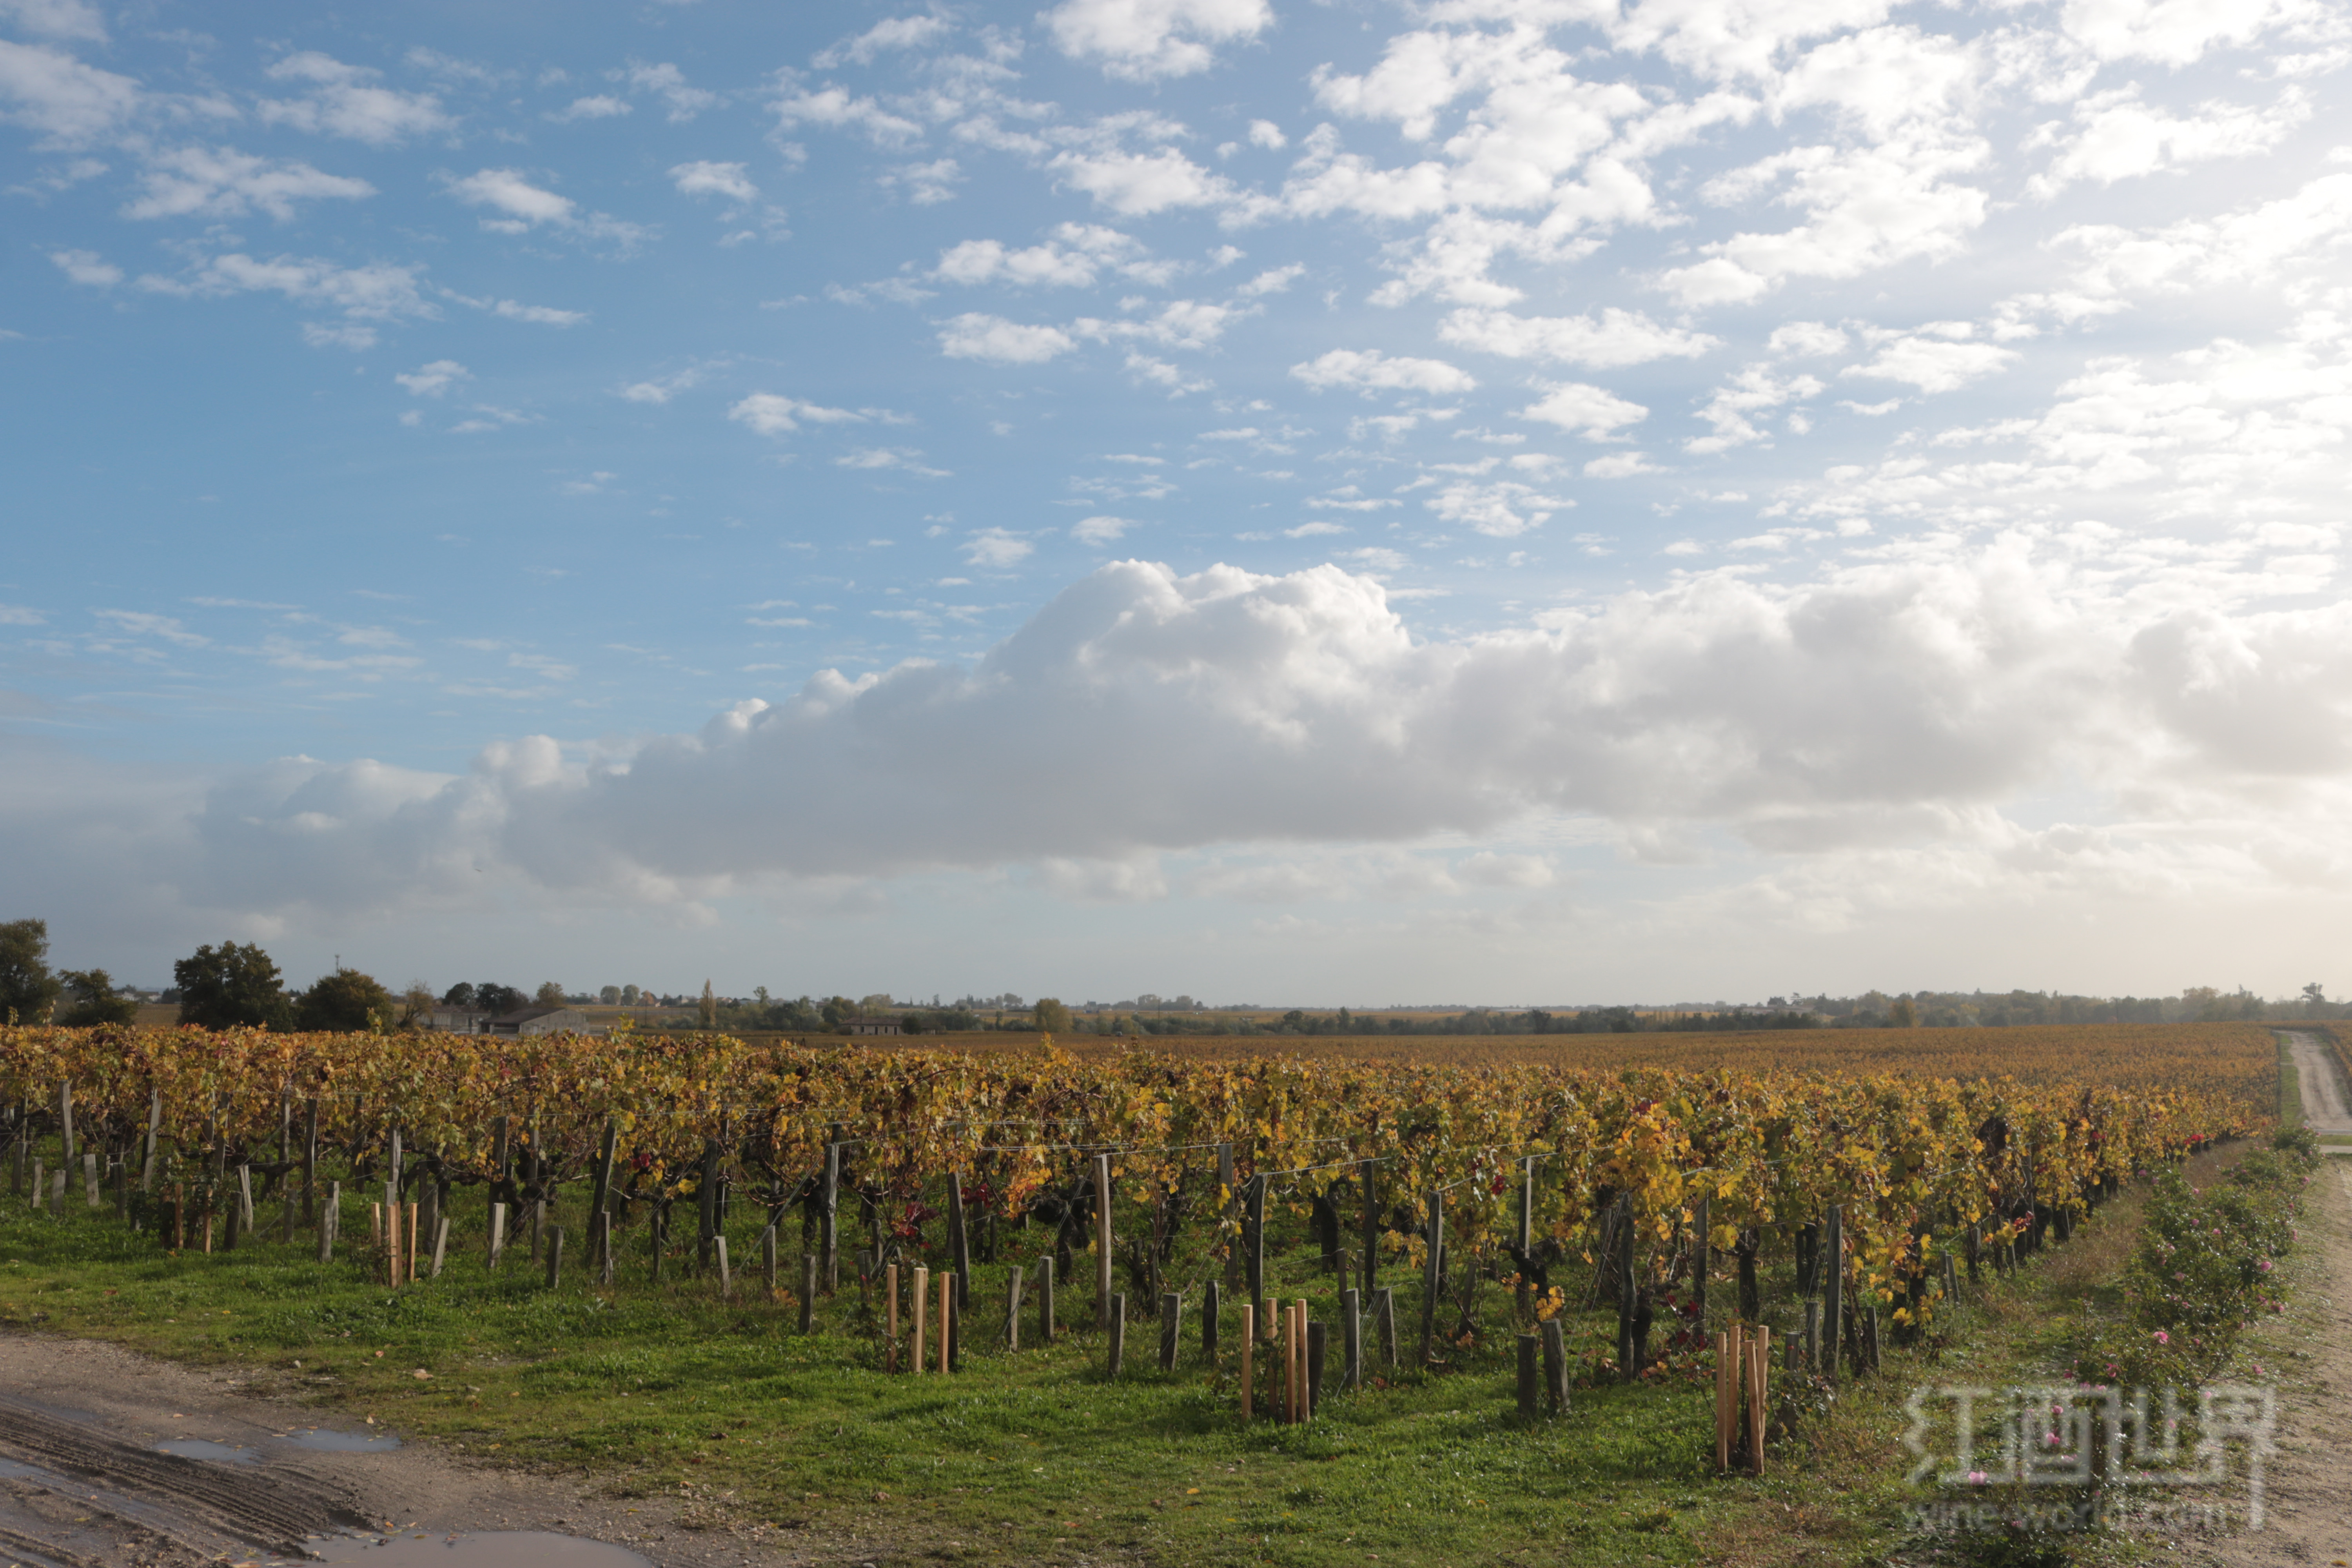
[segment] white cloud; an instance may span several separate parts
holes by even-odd
[[[1713,428],[1713,435],[1685,441],[1685,449],[1699,456],[1718,453],[1733,447],[1764,439],[1764,433],[1754,425],[1751,416],[1819,395],[1825,384],[1809,374],[1781,376],[1764,365],[1748,365],[1716,391],[1699,414]]]
[[[628,401],[665,405],[680,393],[699,384],[702,372],[693,367],[666,376],[630,384],[621,388],[618,395]],[[779,412],[788,418],[793,410],[788,407]],[[791,404],[793,400],[778,398],[775,403]],[[779,425],[776,429],[793,428],[789,425]],[[775,433],[762,427],[761,433]],[[763,398],[771,395],[753,395]]]
[[[818,424],[865,423],[867,416],[856,411],[820,405],[762,391],[750,395],[730,406],[727,416],[762,435],[775,435],[797,431],[803,422]]]
[[[375,329],[353,322],[326,323],[306,321],[300,324],[300,335],[307,345],[316,348],[341,348],[356,353],[375,347],[380,335]],[[415,424],[420,416],[413,409],[401,416],[403,424]]]
[[[1624,427],[1646,418],[1647,408],[1621,398],[1601,387],[1580,383],[1567,383],[1549,388],[1538,401],[1518,411],[1518,417],[1549,423],[1595,440],[1612,439]]]
[[[990,528],[975,531],[961,548],[970,564],[977,568],[1002,570],[1011,568],[1030,556],[1035,548],[1033,542],[998,528]]]
[[[901,165],[877,177],[884,188],[903,189],[908,201],[917,205],[937,205],[955,198],[955,186],[966,178],[959,163],[954,158],[943,158],[927,163]]]
[[[634,89],[660,95],[669,106],[668,120],[674,123],[685,122],[722,101],[719,94],[688,86],[680,69],[674,64],[636,64],[630,66],[625,78]]]
[[[2318,20],[2326,13],[2311,0],[2238,0],[2218,5],[2208,0],[2068,0],[2063,10],[2066,33],[2101,60],[2140,59],[2174,67],[2190,64],[2215,46],[2242,46],[2277,27]]]
[[[1070,535],[1082,542],[1093,545],[1108,545],[1119,540],[1128,530],[1143,526],[1135,520],[1106,514],[1091,516],[1081,520],[1071,527]]]
[[[1605,307],[1597,320],[1591,314],[1561,318],[1520,317],[1503,310],[1466,309],[1454,310],[1440,327],[1440,336],[1450,343],[1508,357],[1554,360],[1601,368],[1622,367],[1670,357],[1696,358],[1721,345],[1721,340],[1698,332],[1659,325],[1643,313]]]
[[[1248,140],[1252,145],[1271,150],[1280,150],[1287,145],[1287,138],[1277,124],[1270,121],[1260,119],[1252,121],[1248,132]]]
[[[1015,286],[1091,287],[1103,268],[1134,264],[1145,254],[1143,247],[1129,236],[1100,226],[1065,223],[1057,227],[1053,237],[1037,246],[1013,249],[993,239],[965,240],[941,252],[933,277],[962,286],[1003,282]]]
[[[141,100],[138,84],[131,79],[89,67],[58,49],[0,40],[0,118],[43,133],[57,144],[70,145],[88,142],[107,133],[131,116]]]
[[[505,216],[480,219],[482,228],[495,232],[520,235],[543,226],[588,237],[611,239],[625,248],[648,238],[651,230],[597,213],[583,213],[576,202],[532,183],[514,168],[487,168],[461,179],[443,178],[448,192],[468,205],[486,207]]]
[[[393,379],[414,395],[437,397],[456,383],[472,379],[471,372],[461,363],[453,360],[444,359],[429,363],[415,372],[395,374]]]
[[[2028,183],[2032,192],[2045,198],[2053,197],[2073,183],[2091,180],[2105,184],[2220,158],[2246,157],[2269,153],[2311,115],[2307,98],[2292,89],[2270,106],[2246,107],[2216,102],[2200,105],[2186,118],[2144,103],[2136,85],[2085,98],[2074,105],[2072,134],[2050,126],[2040,139],[2062,148],[2046,170]]]
[[[1314,390],[1351,389],[1368,395],[1379,391],[1411,392],[1449,395],[1473,389],[1477,382],[1466,373],[1443,361],[1407,357],[1390,358],[1381,350],[1352,351],[1332,350],[1311,361],[1291,366],[1289,374]]]
[[[936,15],[917,15],[886,19],[859,35],[835,44],[813,58],[812,63],[821,69],[833,69],[845,63],[869,64],[881,51],[919,48],[941,40],[955,29],[953,22]]]
[[[557,122],[574,122],[585,120],[597,120],[621,117],[632,113],[634,106],[624,100],[609,95],[600,95],[578,97],[564,109],[548,113],[547,118]]]
[[[1095,153],[1066,153],[1054,157],[1050,166],[1061,173],[1068,184],[1112,211],[1129,216],[1148,216],[1171,209],[1219,205],[1234,199],[1235,188],[1225,178],[1198,165],[1175,149],[1163,149],[1156,153],[1110,152]]]
[[[1129,80],[1196,74],[1214,63],[1213,45],[1254,37],[1272,23],[1274,15],[1266,0],[1064,0],[1043,16],[1063,54],[1098,64],[1109,75]]]
[[[141,289],[167,295],[219,297],[241,292],[274,291],[295,302],[337,308],[353,320],[375,321],[433,317],[438,313],[420,290],[416,268],[379,264],[348,268],[320,258],[282,256],[263,260],[238,252],[199,259],[195,266],[179,277],[147,274],[138,279]]]
[[[701,161],[675,164],[667,173],[678,193],[690,196],[717,195],[741,205],[756,201],[760,192],[748,177],[744,163]]]
[[[189,216],[236,217],[257,209],[281,222],[293,218],[297,201],[330,199],[352,200],[375,195],[375,188],[364,180],[326,174],[306,163],[252,156],[232,149],[191,146],[152,154],[142,174],[144,194],[123,208],[123,216],[139,220]]]
[[[1000,317],[968,311],[945,322],[938,334],[943,354],[952,358],[966,358],[1007,364],[1045,363],[1077,346],[1069,334],[1054,326],[1019,324]]]
[[[1237,298],[1255,299],[1287,291],[1292,283],[1304,275],[1307,269],[1303,264],[1292,264],[1263,271],[1234,289]]]
[[[302,131],[342,136],[379,146],[394,145],[413,136],[454,129],[455,122],[442,109],[438,99],[432,94],[404,92],[373,85],[380,71],[349,65],[317,51],[302,51],[278,61],[264,73],[276,81],[300,80],[314,84],[309,94],[297,100],[262,100],[256,108],[264,122],[285,124]]]
[[[121,268],[105,260],[97,252],[75,249],[52,252],[49,258],[73,283],[89,287],[108,288],[121,282],[124,275]]]
[[[0,0],[0,14],[26,32],[47,37],[105,43],[108,36],[101,15],[88,0]]]
[[[1547,496],[1528,484],[1510,480],[1465,480],[1450,483],[1424,503],[1446,521],[1465,526],[1488,537],[1511,538],[1535,530],[1559,510],[1575,505],[1572,500]]]
[[[1969,323],[1937,323],[1914,333],[1893,335],[1881,342],[1872,362],[1847,367],[1842,374],[1906,382],[1929,394],[1948,392],[2002,369],[2019,357],[2016,352],[1995,344],[1971,341]]]
[[[788,129],[807,124],[859,132],[878,145],[896,148],[921,139],[922,127],[914,121],[883,110],[872,97],[856,97],[838,86],[829,85],[818,90],[799,90],[771,102],[780,128]]]

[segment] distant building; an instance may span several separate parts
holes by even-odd
[[[531,1037],[567,1033],[585,1034],[589,1032],[588,1019],[583,1012],[574,1007],[534,1005],[483,1019],[477,1032],[493,1035],[515,1037]]]
[[[478,1009],[447,1005],[436,1005],[429,1012],[427,1026],[434,1031],[467,1034],[478,1033],[481,1021],[489,1016]]]
[[[868,1036],[882,1035],[896,1036],[903,1033],[900,1024],[894,1020],[855,1018],[845,1021],[842,1026],[844,1032],[853,1035]]]

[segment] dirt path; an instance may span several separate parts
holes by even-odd
[[[2251,1356],[2277,1384],[2279,1394],[2278,1451],[2266,1468],[2266,1528],[2221,1542],[2210,1560],[2234,1568],[2318,1568],[2352,1560],[2352,1169],[2331,1160],[2315,1176],[2303,1227],[2314,1249],[2309,1268],[2299,1270],[2298,1297],[2287,1315],[2263,1323],[2245,1341]],[[2307,1118],[2315,1101],[2306,1073],[2305,1094]]]
[[[2347,1106],[2343,1076],[2328,1048],[2308,1033],[2290,1032],[2287,1037],[2298,1075],[2304,1121],[2317,1133],[2352,1133],[2352,1106]]]
[[[576,1538],[546,1558],[529,1556],[527,1537],[495,1542],[476,1534],[480,1554],[440,1554],[438,1561],[578,1563],[613,1568],[635,1561],[684,1568],[869,1561],[849,1543],[779,1539],[765,1531],[731,1529],[686,1499],[609,1499],[583,1480],[467,1465],[424,1447],[398,1447],[354,1416],[329,1420],[323,1438],[320,1413],[263,1397],[238,1372],[202,1372],[96,1342],[0,1334],[0,1563],[181,1568],[223,1562],[299,1560],[322,1552],[342,1562],[406,1561],[401,1548],[357,1552],[358,1537],[540,1531]],[[641,1557],[595,1548],[590,1542],[615,1542]],[[376,1451],[324,1451],[373,1441]]]

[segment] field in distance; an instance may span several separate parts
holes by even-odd
[[[1859,1075],[1885,1073],[1963,1079],[2011,1077],[2028,1083],[2076,1082],[2212,1090],[2266,1107],[2273,1100],[2279,1051],[2273,1025],[2231,1022],[2158,1025],[2066,1025],[1969,1028],[1826,1029],[1748,1032],[1498,1036],[1106,1037],[1081,1033],[1055,1037],[1054,1045],[1083,1058],[1114,1058],[1134,1052],[1192,1062],[1276,1058],[1480,1068],[1534,1065],[1591,1071],[1646,1066],[1691,1072],[1722,1068]],[[785,1038],[888,1049],[949,1049],[990,1052],[1036,1050],[1044,1037],[1034,1034],[976,1032],[879,1038],[747,1033],[739,1037],[751,1042]]]

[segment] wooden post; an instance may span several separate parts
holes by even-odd
[[[560,1282],[564,1240],[564,1230],[560,1225],[549,1227],[545,1250],[546,1261],[546,1285],[549,1289],[556,1289]]]
[[[505,1235],[507,1205],[494,1201],[489,1206],[489,1220],[488,1233],[488,1268],[494,1272],[499,1268],[506,1239]]]
[[[1356,1289],[1341,1291],[1339,1306],[1343,1356],[1342,1388],[1352,1392],[1360,1389],[1362,1383],[1362,1347],[1360,1294]]]
[[[315,1222],[318,1233],[318,1261],[322,1264],[331,1262],[340,1210],[340,1183],[331,1184],[330,1195],[326,1203],[317,1206]]]
[[[1380,1242],[1382,1232],[1379,1218],[1375,1184],[1376,1161],[1368,1158],[1358,1163],[1362,1202],[1361,1230],[1361,1289],[1369,1293],[1376,1289],[1376,1267]]]
[[[1222,1296],[1218,1280],[1212,1279],[1205,1282],[1202,1322],[1202,1345],[1203,1359],[1213,1373],[1217,1364],[1220,1350]]]
[[[316,1158],[319,1137],[319,1102],[313,1096],[308,1103],[304,1150],[302,1158],[304,1219],[310,1221],[316,1204]],[[152,1129],[149,1142],[152,1152],[153,1140]],[[156,1110],[160,1114],[160,1094]]]
[[[1423,1300],[1419,1363],[1425,1368],[1434,1362],[1435,1333],[1440,1299],[1443,1289],[1444,1193],[1433,1191],[1427,1195],[1427,1244],[1424,1265]]]
[[[1019,1351],[1019,1324],[1021,1302],[1026,1274],[1021,1268],[1015,1267],[1008,1270],[1006,1304],[1004,1311],[1003,1342],[1009,1351]]]
[[[1256,1309],[1254,1303],[1245,1301],[1242,1306],[1243,1328],[1240,1353],[1240,1405],[1242,1418],[1246,1422],[1253,1417],[1254,1373],[1253,1355],[1256,1337],[1255,1325]]]
[[[1373,1295],[1375,1325],[1383,1364],[1392,1372],[1398,1364],[1397,1341],[1392,1287],[1381,1287]]]
[[[431,1260],[431,1278],[438,1279],[445,1265],[446,1244],[450,1228],[450,1222],[446,1215],[436,1218],[434,1228],[434,1238]]]
[[[1305,1322],[1305,1377],[1307,1415],[1311,1420],[1319,1409],[1325,1369],[1328,1335],[1328,1325],[1307,1319]],[[1303,1320],[1307,1307],[1302,1302],[1300,1309]]]
[[[764,1286],[772,1301],[777,1288],[778,1237],[776,1227],[772,1223],[763,1229],[761,1238],[761,1258]]]
[[[1538,1366],[1540,1342],[1536,1334],[1523,1333],[1517,1337],[1517,1412],[1522,1420],[1532,1421],[1538,1413]]]
[[[1817,1266],[1822,1287],[1822,1310],[1831,1352],[1818,1361],[1815,1366],[1832,1386],[1838,1380],[1838,1356],[1835,1350],[1843,1324],[1843,1205],[1830,1206],[1823,1229],[1822,1262]]]
[[[1220,1188],[1219,1209],[1221,1219],[1232,1218],[1240,1201],[1234,1155],[1234,1145],[1229,1142],[1220,1142],[1215,1146],[1217,1177]],[[1225,1289],[1230,1292],[1239,1282],[1240,1247],[1230,1243],[1225,1249],[1223,1282]]]
[[[1569,1405],[1569,1373],[1564,1347],[1564,1332],[1560,1322],[1557,1317],[1542,1321],[1540,1327],[1549,1411],[1554,1416],[1564,1414]]]
[[[804,1252],[801,1258],[798,1332],[804,1336],[813,1333],[814,1302],[819,1282],[819,1259],[816,1254]]]
[[[916,1265],[913,1272],[911,1372],[919,1375],[926,1370],[928,1301],[929,1271],[927,1266]]]
[[[608,1205],[617,1151],[617,1128],[615,1119],[608,1117],[605,1121],[601,1140],[599,1155],[593,1171],[590,1211],[593,1215],[604,1213]]]
[[[1769,1363],[1770,1330],[1764,1325],[1754,1329],[1748,1361],[1748,1442],[1750,1470],[1760,1477],[1764,1470],[1764,1443],[1768,1409],[1768,1374]]]
[[[1161,1293],[1160,1303],[1160,1367],[1164,1372],[1172,1371],[1177,1366],[1180,1346],[1181,1296],[1179,1292],[1169,1291]]]
[[[954,1279],[950,1272],[938,1277],[937,1287],[938,1337],[938,1369],[942,1375],[957,1370],[954,1303],[955,1300]]]
[[[1694,1218],[1695,1236],[1692,1252],[1693,1276],[1693,1300],[1696,1310],[1696,1325],[1703,1341],[1706,1335],[1708,1275],[1711,1269],[1711,1197],[1702,1197],[1696,1208]]]
[[[1120,1375],[1123,1359],[1123,1345],[1126,1317],[1126,1299],[1123,1292],[1110,1298],[1108,1319],[1108,1336],[1107,1360],[1107,1376],[1115,1380]]]
[[[1533,1249],[1533,1211],[1535,1197],[1535,1156],[1522,1157],[1517,1222],[1517,1255],[1519,1261],[1518,1282],[1515,1292],[1517,1319],[1523,1322],[1529,1319],[1532,1310],[1532,1287],[1525,1270]]]
[[[1057,1333],[1055,1296],[1055,1258],[1050,1251],[1039,1258],[1039,1328],[1041,1343],[1050,1348]]]
[[[61,1168],[69,1169],[74,1163],[77,1144],[73,1118],[73,1103],[71,1081],[60,1081],[58,1097],[62,1147]]]
[[[726,1237],[723,1233],[715,1237],[714,1247],[719,1279],[719,1294],[722,1300],[731,1297],[731,1271]]]
[[[147,1127],[144,1134],[141,1186],[142,1194],[152,1194],[156,1171],[155,1157],[161,1120],[162,1100],[160,1087],[151,1089],[151,1100]]]
[[[886,1314],[885,1373],[895,1373],[897,1370],[899,1316],[898,1264],[890,1264],[885,1269]],[[769,1272],[772,1291],[774,1226],[767,1228],[763,1238],[768,1248]]]
[[[824,1289],[830,1294],[838,1289],[838,1221],[839,1190],[842,1149],[838,1142],[826,1144],[819,1194],[820,1249]]]
[[[1264,1292],[1264,1230],[1267,1177],[1261,1172],[1254,1174],[1246,1188],[1243,1236],[1244,1282],[1250,1302],[1255,1309],[1255,1320],[1262,1332],[1271,1334],[1276,1331],[1272,1312]]]
[[[1615,1228],[1616,1250],[1612,1259],[1618,1295],[1618,1363],[1621,1381],[1630,1383],[1638,1379],[1640,1352],[1635,1331],[1638,1300],[1636,1279],[1634,1218],[1630,1194],[1620,1199],[1620,1220]]]
[[[1113,1279],[1113,1228],[1111,1212],[1110,1175],[1110,1156],[1106,1153],[1096,1155],[1094,1163],[1094,1185],[1096,1204],[1097,1258],[1098,1326],[1108,1326],[1110,1321]]]
[[[968,1299],[970,1273],[969,1230],[962,1196],[963,1184],[961,1171],[950,1171],[948,1177],[948,1205],[950,1265],[955,1279],[954,1289],[958,1308],[964,1306]]]
[[[45,1174],[45,1162],[41,1157],[35,1157],[32,1162],[31,1192],[31,1207],[33,1212],[39,1213],[46,1207],[47,1187]]]
[[[95,1152],[85,1152],[82,1157],[83,1173],[88,1208],[96,1209],[101,1207],[98,1165],[99,1155]],[[248,1182],[247,1203],[250,1211],[249,1185]]]
[[[1736,1327],[1714,1335],[1716,1356],[1716,1464],[1718,1473],[1729,1470],[1732,1453],[1732,1434],[1738,1407],[1738,1390],[1742,1383],[1740,1359],[1745,1344],[1744,1331]]]

